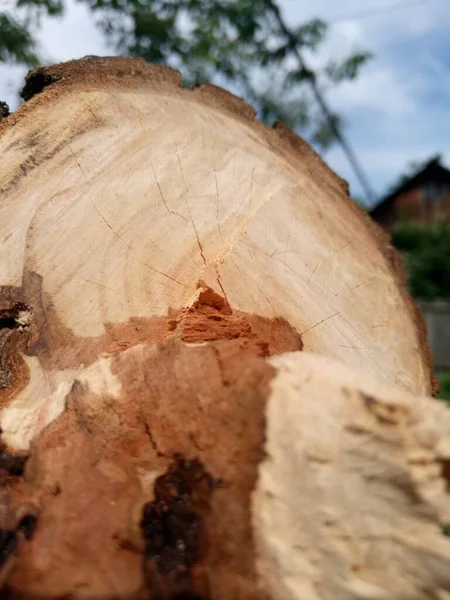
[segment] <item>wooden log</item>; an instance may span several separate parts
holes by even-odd
[[[443,535],[442,525],[450,521],[449,471],[450,443],[450,412],[444,403],[409,394],[398,388],[366,376],[328,358],[305,353],[291,353],[271,358],[270,362],[276,369],[266,410],[266,458],[260,463],[258,484],[253,496],[253,528],[256,540],[257,570],[262,587],[273,597],[289,600],[333,600],[449,598],[450,539]]]
[[[0,521],[3,544],[2,573],[5,597],[15,598],[260,598],[266,593],[300,599],[290,580],[314,586],[316,597],[379,597],[347,575],[354,562],[342,560],[337,537],[328,553],[337,570],[331,578],[323,546],[313,548],[314,577],[288,563],[299,558],[285,533],[275,556],[266,518],[272,492],[264,492],[270,466],[285,461],[284,480],[277,486],[288,503],[296,487],[291,480],[298,467],[310,475],[314,497],[305,494],[301,513],[279,510],[281,532],[289,521],[316,531],[322,544],[325,533],[315,511],[325,490],[324,508],[335,502],[358,545],[372,524],[353,514],[354,505],[337,492],[338,482],[350,480],[346,467],[332,465],[329,493],[301,461],[308,460],[298,423],[273,425],[273,399],[288,412],[297,385],[289,379],[281,396],[278,385],[290,363],[298,376],[317,362],[332,374],[341,369],[301,350],[337,359],[383,385],[399,384],[396,397],[430,394],[434,388],[421,319],[405,291],[398,261],[386,238],[349,199],[345,183],[335,176],[312,150],[282,124],[270,130],[255,120],[253,110],[239,99],[209,84],[183,90],[177,72],[135,59],[90,58],[36,71],[27,79],[27,103],[0,123],[0,350],[0,421],[4,463]],[[391,506],[382,494],[397,494],[398,483],[376,452],[354,475],[361,501],[381,507],[373,520],[383,526],[405,508],[421,537],[421,516],[411,497]],[[420,595],[423,582],[446,590],[434,570],[406,588],[403,557],[417,560],[412,547],[406,547],[387,593],[401,595],[403,587]],[[322,413],[335,406],[336,428],[346,414],[341,382],[331,385]],[[375,495],[365,486],[367,466],[381,471],[386,480]],[[346,440],[328,441],[325,426],[318,428],[317,441],[346,455]],[[437,533],[442,514],[427,516],[440,544],[447,545]],[[297,395],[295,402],[314,417],[318,408]],[[433,435],[440,440],[447,436],[446,415]],[[321,396],[321,378],[304,393]],[[380,564],[367,559],[368,569],[382,571]],[[436,413],[437,403],[416,399]],[[396,450],[400,461],[409,460],[403,447]],[[400,440],[403,425],[390,428]],[[435,478],[443,485],[441,462]],[[274,451],[274,464],[264,457]]]

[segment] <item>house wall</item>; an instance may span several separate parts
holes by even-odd
[[[421,188],[416,188],[399,194],[394,202],[396,217],[400,220],[412,220],[425,221],[425,215],[424,206],[422,201],[423,193]]]
[[[426,169],[399,187],[397,193],[392,194],[371,211],[371,215],[380,225],[389,231],[399,221],[410,221],[428,224],[438,221],[446,217],[450,219],[450,171],[434,163],[430,163]]]
[[[440,220],[446,216],[450,217],[450,186],[444,185],[438,197],[430,196],[429,191],[422,187],[418,187],[399,194],[393,203],[396,220],[407,220],[418,221],[424,223],[431,223]]]
[[[450,216],[450,188],[447,188],[444,196],[441,202],[437,205],[436,206],[436,218],[439,219]]]

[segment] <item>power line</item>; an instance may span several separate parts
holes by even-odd
[[[375,17],[381,15],[387,14],[398,11],[417,6],[425,4],[427,0],[415,0],[413,1],[400,3],[390,7],[380,8],[353,14],[328,21],[332,24],[352,20],[359,20],[367,18]]]
[[[326,102],[314,78],[308,77],[313,93],[334,135],[339,142],[351,165],[369,203],[375,202],[376,196],[365,174],[363,169],[345,136],[343,134],[340,128]],[[275,0],[267,0],[267,4],[274,15],[277,21],[281,31],[287,39],[289,46],[297,59],[301,70],[307,73],[311,72],[308,68],[299,50],[297,41],[294,35],[285,23],[281,15],[280,10]]]

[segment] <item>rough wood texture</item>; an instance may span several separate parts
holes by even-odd
[[[404,290],[396,256],[383,236],[350,200],[345,186],[308,146],[282,125],[269,129],[256,121],[251,107],[224,91],[208,85],[182,90],[178,73],[134,59],[88,59],[36,71],[27,81],[28,103],[0,123],[0,416],[2,447],[0,451],[0,574],[4,598],[86,598],[226,600],[264,598],[261,581],[272,589],[274,597],[298,598],[290,593],[289,534],[275,561],[266,520],[265,478],[271,467],[263,458],[265,434],[276,464],[287,453],[284,473],[295,478],[303,463],[300,424],[286,423],[286,436],[272,404],[307,412],[312,436],[318,415],[316,443],[330,449],[325,408],[343,404],[340,387],[331,383],[326,403],[305,405],[285,371],[295,358],[283,358],[285,352],[312,351],[333,357],[383,381],[420,395],[432,392],[430,364],[421,319]],[[314,467],[301,503],[271,516],[301,523],[311,532],[318,508],[322,491],[342,503],[342,518],[353,519],[347,499],[335,494],[337,477],[348,478],[346,467],[330,469],[329,489],[322,488]],[[398,517],[400,504],[377,497],[381,524]],[[327,562],[318,562],[320,585],[341,594],[342,585],[329,579]],[[373,504],[363,471],[355,472],[361,503]],[[415,498],[403,501],[420,536],[422,524]],[[372,461],[391,479],[385,494],[397,495],[398,484],[377,454]],[[347,577],[338,542],[328,552],[339,568],[334,577]],[[297,488],[290,478],[279,483],[287,502]],[[348,525],[358,541],[366,525],[356,518]],[[323,382],[317,381],[304,392],[322,400]],[[256,513],[251,511],[251,494],[255,490]],[[323,546],[312,546],[322,561]],[[342,409],[336,410],[336,423],[341,423]],[[429,518],[437,531],[438,515]],[[417,560],[411,547],[404,554]],[[294,380],[305,366],[299,362]]]
[[[83,372],[64,400],[66,410],[38,437],[28,464],[25,481],[15,488],[14,502],[19,503],[24,498],[40,508],[39,525],[31,542],[23,545],[20,562],[7,581],[12,597],[73,598],[111,598],[138,599],[159,598],[183,597],[228,599],[242,596],[256,598],[250,507],[250,495],[255,485],[264,436],[264,409],[272,368],[264,361],[262,349],[245,340],[222,340],[192,347],[177,340],[137,346],[95,363]],[[184,496],[173,506],[167,502],[171,523],[161,526],[162,516],[155,516],[149,525],[150,537],[148,547],[141,526],[143,506],[155,500],[155,481],[177,463],[178,455],[182,461],[199,460],[209,479],[196,493],[195,514],[189,515],[189,503]],[[207,538],[200,542],[192,528],[201,517]],[[151,560],[156,553],[160,562]]]
[[[412,600],[450,597],[450,540],[442,534],[442,524],[450,522],[450,412],[445,404],[423,397],[413,396],[399,389],[370,378],[327,358],[303,353],[276,356],[269,361],[276,370],[267,406],[266,457],[260,465],[258,487],[253,496],[253,523],[256,541],[257,567],[262,589],[278,600]]]
[[[148,599],[149,588],[158,599],[163,591],[171,599],[184,592],[195,598],[221,598],[258,597],[256,592],[249,498],[255,485],[264,437],[265,402],[273,369],[265,360],[273,352],[301,349],[299,339],[285,322],[264,320],[233,313],[221,297],[208,290],[201,293],[197,302],[185,314],[173,315],[170,337],[158,343],[140,344],[101,358],[78,372],[70,389],[64,384],[45,403],[45,416],[52,415],[52,423],[41,431],[41,423],[33,421],[35,429],[27,431],[34,443],[23,481],[15,486],[12,506],[21,506],[25,499],[39,509],[39,526],[32,541],[22,547],[21,561],[7,581],[13,597],[67,598],[65,597]],[[151,570],[153,562],[142,558],[145,543],[140,524],[143,505],[154,500],[154,482],[179,460],[199,460],[211,479],[210,499],[201,501],[196,511],[204,521],[208,541],[198,549],[194,572],[182,573],[181,581],[171,579],[174,571],[185,566],[185,551],[177,552],[172,530],[166,531],[170,560],[161,582]],[[188,548],[189,528],[184,521],[176,530],[182,544]],[[23,423],[20,415],[10,411],[10,423]],[[23,406],[23,414],[33,413],[32,403]]]
[[[344,185],[301,140],[282,126],[270,130],[254,119],[252,109],[230,94],[209,85],[183,91],[177,72],[129,59],[90,59],[53,67],[37,73],[34,88],[53,83],[0,125],[0,151],[3,159],[0,168],[0,238],[1,248],[0,283],[12,287],[11,297],[30,305],[34,312],[34,326],[39,335],[32,349],[33,373],[45,362],[44,370],[75,369],[115,343],[133,342],[136,319],[142,320],[143,338],[158,334],[148,320],[189,305],[196,297],[199,279],[223,293],[235,309],[266,317],[283,316],[302,337],[305,349],[336,358],[418,393],[430,393],[431,378],[422,327],[411,303],[402,290],[393,256],[386,240],[348,197]],[[38,385],[40,397],[58,385],[56,373]]]

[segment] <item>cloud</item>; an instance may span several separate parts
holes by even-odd
[[[426,158],[440,151],[450,160],[450,127],[447,115],[450,102],[450,42],[447,35],[450,24],[450,13],[446,0],[429,0],[413,3],[391,1],[362,3],[358,0],[343,0],[338,4],[330,0],[317,0],[313,3],[302,3],[302,10],[294,10],[297,3],[292,0],[282,0],[282,5],[291,22],[319,16],[330,23],[329,35],[323,47],[323,56],[308,55],[309,63],[319,65],[324,57],[342,58],[354,50],[363,48],[373,52],[374,60],[366,66],[357,80],[325,91],[330,108],[340,113],[347,125],[345,133],[377,193],[382,193],[411,160]],[[336,146],[324,156],[330,166],[349,181],[354,194],[361,195],[361,188],[340,147]]]
[[[24,78],[27,72],[25,67],[18,66],[4,65],[0,63],[0,101],[4,101],[10,106],[11,110],[15,110],[19,104],[18,90],[22,89],[24,82]]]
[[[103,36],[96,25],[93,14],[84,4],[71,0],[67,5],[66,13],[62,19],[45,19],[38,37],[43,48],[48,62],[64,61],[89,55],[97,55],[102,56],[114,54],[113,50],[109,48]]]
[[[64,16],[60,18],[42,18],[42,26],[37,33],[37,37],[40,47],[40,53],[47,65],[89,55],[109,55],[114,53],[107,45],[101,33],[95,24],[92,12],[83,4],[70,0],[66,5],[66,10]],[[13,110],[19,105],[18,91],[23,87],[24,78],[28,70],[26,67],[0,64],[0,100],[6,101]]]
[[[385,65],[377,61],[366,67],[356,81],[346,82],[331,90],[328,95],[334,106],[337,110],[343,112],[349,118],[353,110],[362,110],[377,114],[387,119],[400,119],[409,118],[415,114],[419,107],[418,95],[426,82],[421,76],[413,75],[409,77],[400,78],[395,68],[390,65]]]

